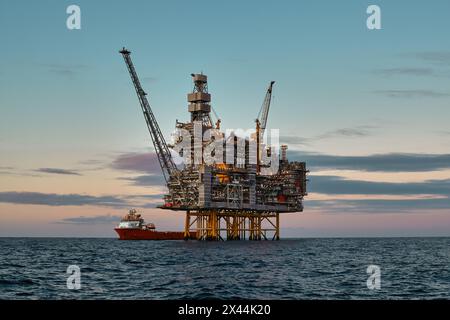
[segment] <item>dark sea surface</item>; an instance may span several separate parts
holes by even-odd
[[[203,299],[208,298],[295,299],[450,299],[450,238],[373,238],[307,239],[251,242],[143,241],[121,241],[113,239],[31,238],[0,238],[0,299],[180,299],[184,298]],[[69,265],[78,265],[81,271],[81,290],[69,290],[65,284],[69,275],[66,271]],[[368,265],[378,265],[381,269],[381,289],[369,290],[366,283],[369,276],[366,272]]]

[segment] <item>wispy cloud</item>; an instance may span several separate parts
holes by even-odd
[[[161,174],[161,170],[156,153],[152,152],[146,153],[125,153],[120,155],[112,162],[111,167],[114,169],[135,172],[142,172],[150,174]]]
[[[128,206],[128,203],[119,197],[115,196],[95,196],[79,194],[51,194],[35,192],[0,192],[0,202],[4,203],[21,204],[46,205],[51,206],[83,206],[87,205],[102,206],[120,208]]]
[[[450,96],[450,94],[436,91],[432,90],[377,90],[372,92],[379,95],[381,95],[392,98],[406,98],[410,99],[415,98],[441,98]]]
[[[334,130],[329,131],[315,137],[314,140],[320,140],[332,138],[340,138],[338,137],[353,138],[366,137],[372,135],[372,129],[373,129],[377,128],[374,126],[364,125],[363,125],[351,128],[342,128]]]
[[[450,131],[446,130],[441,130],[436,132],[439,134],[445,136],[450,136]]]
[[[450,179],[438,180],[431,180],[415,183],[370,182],[372,181],[347,180],[341,177],[333,176],[310,176],[310,181],[308,185],[309,192],[330,195],[335,195],[332,200],[311,200],[305,199],[305,205],[306,207],[339,213],[354,212],[382,213],[385,212],[403,212],[407,213],[413,210],[450,209]],[[394,199],[396,196],[401,196],[397,199]]]
[[[92,217],[83,216],[68,218],[66,218],[56,222],[56,223],[63,224],[73,224],[84,225],[103,224],[107,224],[116,223],[121,220],[121,216],[115,215],[100,215],[98,216],[90,216]]]
[[[35,170],[36,172],[52,174],[65,175],[82,175],[76,171],[72,170],[63,169],[57,168],[40,168]]]
[[[311,138],[296,136],[280,136],[280,143],[284,144],[293,145],[309,146],[312,143]]]
[[[81,71],[79,70],[84,70],[88,67],[87,66],[82,64],[40,64],[40,65],[48,70],[48,72],[61,76],[66,77],[71,77],[75,75]]]
[[[136,195],[126,195],[121,198],[125,199],[130,200],[133,202],[144,200],[161,200],[165,194],[166,193],[159,193],[157,194]]]
[[[119,178],[120,180],[129,181],[134,185],[139,186],[165,186],[165,182],[164,178],[162,174],[158,175],[154,174],[156,175],[142,175],[134,177],[123,177]]]
[[[422,182],[409,183],[376,182],[370,181],[350,180],[335,176],[317,176],[311,175],[309,178],[310,181],[308,185],[309,191],[311,192],[327,194],[368,194],[391,195],[407,195],[428,194],[441,195],[445,196],[450,195],[450,180],[446,179],[442,180],[430,180]]]
[[[94,159],[87,159],[77,162],[81,165],[85,165],[89,166],[93,165],[97,166],[98,165],[104,164],[105,162],[104,160]]]
[[[328,131],[318,135],[311,137],[287,136],[281,136],[279,142],[294,145],[310,145],[314,142],[322,140],[340,138],[360,138],[370,136],[373,134],[373,130],[377,128],[376,126],[366,125],[357,126],[348,128],[341,128],[333,130]]]
[[[4,168],[0,168],[0,175],[10,175],[15,176],[34,177],[42,177],[42,175],[35,172],[37,171],[33,170],[24,170],[19,168],[11,167],[2,167]]]
[[[290,151],[289,156],[292,160],[306,161],[308,167],[312,170],[323,170],[325,169],[374,171],[395,172],[413,172],[434,171],[446,169],[450,169],[450,154],[418,154],[398,153],[378,154],[363,156],[344,156],[325,154],[295,151]]]
[[[125,196],[122,198],[129,200],[133,205],[133,207],[146,208],[154,208],[158,206],[163,204],[164,200],[163,201],[165,193],[157,193],[159,194],[138,195],[129,196]]]
[[[432,63],[437,64],[441,64],[450,65],[450,51],[426,51],[422,52],[419,52],[403,54],[402,56],[407,57],[418,59],[423,61]]]
[[[435,75],[435,73],[433,69],[428,67],[426,69],[425,67],[421,68],[417,67],[418,68],[410,67],[398,67],[397,68],[393,68],[377,69],[373,70],[374,74],[383,76],[387,77],[396,76],[428,76]]]
[[[146,153],[127,153],[119,155],[113,162],[111,166],[113,169],[130,172],[146,173],[145,174],[133,177],[121,177],[117,179],[127,181],[136,186],[165,186],[165,183],[156,153],[152,152],[148,152]]]
[[[14,174],[15,168],[11,166],[0,166],[0,175],[7,175]]]
[[[382,199],[378,200],[374,199],[361,200],[351,200],[347,199],[337,200],[305,200],[305,207],[319,209],[326,212],[345,213],[386,213],[399,212],[407,214],[413,211],[418,210],[450,209],[450,198],[432,199],[425,199],[417,198],[419,199],[397,200],[390,200]]]
[[[420,63],[420,66],[403,66],[388,68],[383,68],[375,69],[371,71],[373,74],[385,77],[401,76],[410,77],[437,77],[446,78],[450,77],[450,70],[444,67],[450,66],[450,51],[429,51],[425,52],[413,52],[405,53],[398,55],[404,60],[405,58],[415,60],[415,64]],[[393,98],[441,98],[450,96],[449,92],[441,92],[429,89],[393,90],[379,90],[373,91],[373,93]]]

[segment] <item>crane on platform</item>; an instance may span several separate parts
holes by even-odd
[[[258,117],[256,121],[259,128],[259,132],[260,136],[263,136],[266,128],[271,101],[272,95],[272,89],[275,82],[276,81],[271,81],[268,88],[262,105],[260,110],[258,114]]]
[[[143,89],[141,85],[130,56],[131,52],[124,47],[123,49],[119,51],[122,55],[125,61],[137,94],[144,116],[152,140],[166,183],[169,181],[170,177],[175,176],[179,171],[173,159],[168,146],[161,131],[147,99],[147,94]]]
[[[268,88],[262,105],[260,110],[258,114],[258,118],[256,120],[256,133],[257,155],[257,172],[260,173],[261,169],[261,157],[260,142],[263,137],[266,128],[271,101],[272,95],[272,89],[275,81],[271,81]]]

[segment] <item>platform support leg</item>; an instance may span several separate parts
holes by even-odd
[[[275,240],[280,240],[280,222],[279,213],[276,213],[276,229],[275,233],[276,235]]]
[[[190,230],[189,232],[190,226],[190,213],[188,210],[186,213],[185,222],[184,239],[185,240],[191,239],[190,238]]]

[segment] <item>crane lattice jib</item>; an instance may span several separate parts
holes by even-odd
[[[269,86],[262,106],[260,112],[258,116],[260,124],[261,135],[263,135],[266,128],[268,116],[269,111],[270,107],[272,92],[272,88],[275,81],[271,81]],[[261,115],[260,119],[259,115]]]
[[[130,52],[124,48],[120,52],[124,59],[131,77],[133,83],[142,109],[153,144],[155,148],[164,177],[167,183],[171,176],[175,174],[178,170],[173,160],[169,149],[160,129],[146,96],[147,95],[142,88],[130,56]]]

